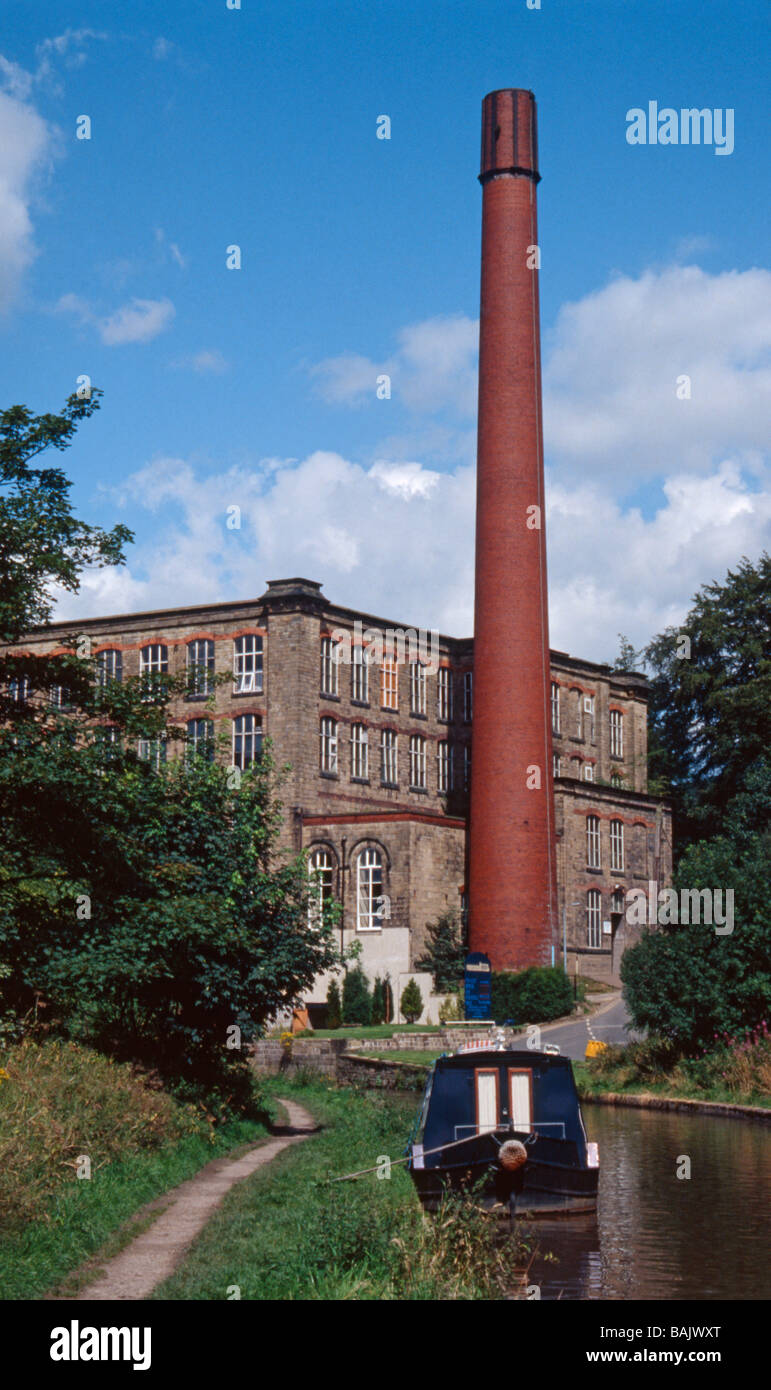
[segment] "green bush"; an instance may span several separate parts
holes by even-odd
[[[440,1005],[438,1013],[440,1024],[444,1024],[463,1020],[465,1016],[463,1001],[461,994],[452,994]]]
[[[342,1008],[339,988],[336,979],[333,978],[329,985],[327,993],[327,1010],[326,1027],[329,1029],[335,1029],[339,1028],[342,1020]]]
[[[498,1024],[512,1018],[518,1026],[533,1022],[546,1022],[572,1012],[573,1003],[572,989],[569,978],[561,968],[532,967],[522,972],[493,972],[491,986],[491,1011],[494,1019]]]
[[[372,1001],[367,980],[362,968],[358,965],[347,971],[344,979],[342,995],[342,1021],[346,1024],[370,1025],[372,1006]]]
[[[378,976],[375,981],[373,989],[371,1017],[371,1023],[374,1025],[382,1025],[385,1021],[386,1005],[385,982]]]
[[[401,998],[401,1011],[408,1023],[416,1023],[423,1011],[423,1001],[420,989],[416,981],[411,978],[403,992]]]

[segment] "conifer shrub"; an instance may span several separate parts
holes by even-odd
[[[327,1012],[326,1025],[329,1030],[340,1028],[342,1020],[342,1007],[339,987],[336,979],[333,978],[328,986],[327,995]]]
[[[401,998],[401,1011],[408,1023],[413,1024],[419,1019],[423,1011],[423,1001],[420,989],[416,981],[411,978],[403,992]]]
[[[364,1026],[370,1025],[372,1010],[372,1000],[366,976],[360,966],[356,965],[346,972],[343,985],[342,998],[342,1021],[346,1024],[358,1024]]]

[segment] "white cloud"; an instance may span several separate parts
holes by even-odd
[[[175,46],[172,42],[161,36],[159,36],[154,42],[152,49],[152,54],[153,58],[159,61],[165,60],[173,51]]]
[[[211,374],[220,375],[225,373],[228,369],[229,365],[225,357],[219,349],[202,349],[197,352],[175,360],[171,365],[177,368],[192,370],[199,374]]]
[[[361,405],[369,400],[377,403],[377,377],[384,374],[391,378],[392,391],[415,413],[433,413],[446,409],[453,415],[468,416],[476,408],[476,359],[478,343],[478,322],[462,315],[435,318],[406,327],[398,333],[398,349],[380,363],[361,355],[348,353],[326,359],[311,368],[311,375],[316,381],[318,393],[331,404]]]
[[[20,290],[22,276],[36,255],[31,214],[32,195],[35,178],[52,154],[53,131],[34,108],[6,92],[0,92],[0,310],[8,309]]]
[[[153,300],[134,298],[108,316],[98,316],[85,299],[70,293],[61,297],[56,306],[57,311],[75,313],[83,324],[91,324],[96,327],[103,343],[109,346],[151,341],[169,327],[175,315],[174,305],[169,299]]]

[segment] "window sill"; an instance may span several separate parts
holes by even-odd
[[[264,695],[264,691],[262,687],[249,690],[236,690],[232,691],[232,698],[237,699]]]
[[[350,782],[359,785],[363,785],[370,786],[370,780],[367,776],[367,778],[352,776],[351,775]]]
[[[382,713],[394,714],[398,714],[399,710],[399,706],[393,706],[381,705],[380,708]]]
[[[410,785],[408,789],[410,793],[412,793],[427,796],[428,794],[428,788],[420,786]]]
[[[329,700],[335,702],[340,703],[341,699],[340,695],[324,691],[320,691],[318,696],[322,699]]]
[[[394,782],[382,780],[380,784],[382,788],[398,790],[399,785],[398,782]]]
[[[586,872],[590,874],[602,875],[604,871],[601,867],[593,867],[586,865]]]
[[[323,778],[331,780],[339,780],[339,774],[336,772],[320,770],[319,775]]]
[[[414,710],[410,710],[410,718],[420,720],[427,721],[428,717],[426,713],[422,713]]]
[[[203,702],[210,698],[210,693],[201,693],[199,694],[187,694],[184,698],[186,703]]]
[[[354,706],[361,708],[370,708],[370,701],[362,700],[351,697],[350,703]]]

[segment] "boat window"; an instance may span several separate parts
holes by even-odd
[[[489,1070],[477,1069],[475,1073],[476,1087],[476,1114],[477,1132],[484,1133],[498,1128],[498,1070]]]
[[[510,1115],[514,1130],[530,1132],[532,1126],[532,1073],[530,1069],[519,1069],[509,1068]]]

